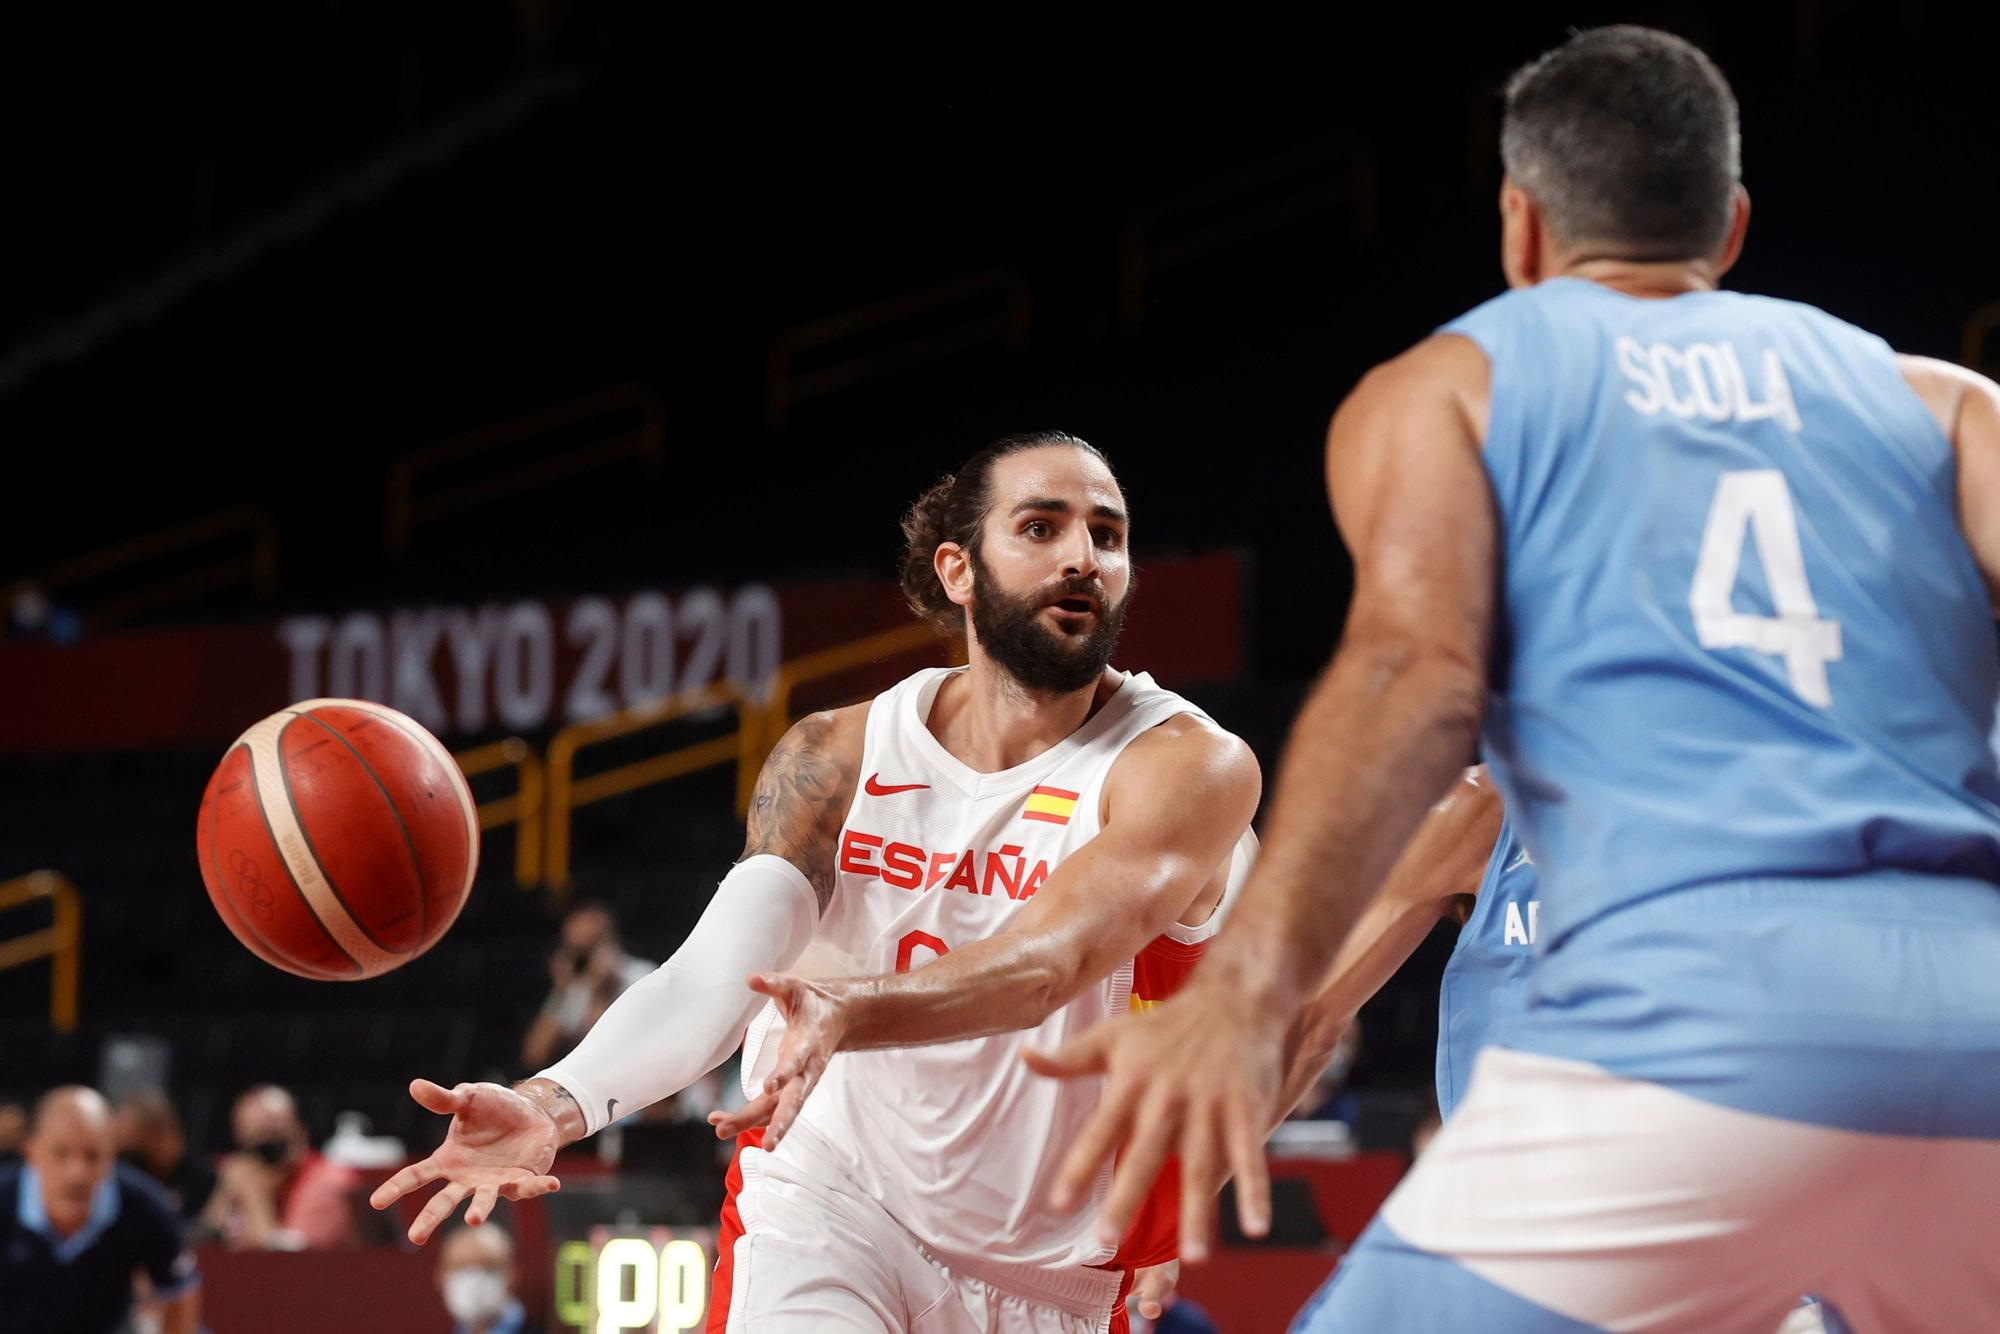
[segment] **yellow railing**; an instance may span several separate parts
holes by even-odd
[[[766,703],[757,722],[761,730],[754,746],[745,746],[738,771],[737,808],[739,816],[746,815],[761,764],[795,720],[791,713],[791,698],[799,686],[898,655],[933,646],[942,649],[946,647],[931,628],[920,624],[905,626],[800,657],[781,666],[776,673]]]
[[[716,683],[689,695],[575,724],[558,733],[549,744],[547,766],[548,817],[544,881],[553,895],[565,896],[570,889],[572,816],[576,808],[734,760],[740,765],[759,734],[756,703],[730,683]],[[738,724],[734,732],[580,779],[575,776],[576,756],[584,748],[705,712],[734,708]]]
[[[948,648],[928,627],[913,624],[803,656],[780,667],[761,701],[728,683],[719,683],[690,695],[572,725],[555,735],[548,748],[543,882],[556,897],[567,895],[571,881],[573,814],[577,808],[706,769],[735,763],[738,815],[745,813],[763,761],[791,723],[791,701],[799,687],[849,670],[927,648]],[[586,748],[692,716],[722,709],[734,709],[738,723],[732,732],[582,778],[576,776],[577,756]],[[951,660],[960,660],[954,643]]]
[[[510,767],[516,771],[516,791],[513,795],[477,804],[480,831],[484,832],[509,824],[516,826],[515,879],[521,889],[531,888],[541,881],[545,783],[542,759],[522,738],[510,737],[458,754],[454,757],[467,778]]]
[[[59,1033],[73,1032],[77,1022],[81,944],[81,900],[75,885],[57,871],[41,870],[0,884],[0,911],[45,899],[52,903],[54,919],[50,927],[0,943],[0,972],[47,957],[53,960],[49,1011],[51,1026]]]
[[[227,588],[243,585],[259,596],[267,596],[277,588],[278,535],[270,513],[254,506],[237,506],[56,563],[32,575],[34,583],[57,600],[78,606],[93,627],[103,628]],[[94,591],[90,587],[109,577],[160,559],[195,552],[241,537],[248,548],[237,554],[208,553],[207,558],[175,574],[152,578],[138,586],[116,591]]]

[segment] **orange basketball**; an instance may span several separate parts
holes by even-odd
[[[462,772],[446,749],[418,723],[396,711],[364,700],[316,699],[290,706],[250,728],[231,747],[207,786],[197,822],[198,854],[208,894],[230,931],[260,958],[293,974],[320,980],[356,980],[381,975],[421,955],[449,929],[467,898],[476,870],[479,842],[476,810]]]

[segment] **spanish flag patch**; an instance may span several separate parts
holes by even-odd
[[[1022,818],[1062,825],[1069,823],[1079,797],[1079,793],[1048,786],[1035,787],[1026,803]]]

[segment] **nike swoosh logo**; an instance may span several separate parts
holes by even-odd
[[[611,1098],[607,1100],[606,1111],[606,1121],[607,1125],[615,1121],[615,1109],[619,1101],[615,1098]]]
[[[930,785],[922,784],[882,785],[879,780],[879,773],[869,775],[863,787],[867,794],[873,796],[884,796],[916,790],[928,789]]]

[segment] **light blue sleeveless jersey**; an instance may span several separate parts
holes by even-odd
[[[1605,912],[1672,890],[1772,877],[1865,887],[1868,871],[1913,872],[2000,884],[2000,774],[1991,745],[2000,680],[1987,595],[1955,520],[1955,452],[1906,383],[1883,341],[1808,306],[1723,291],[1639,300],[1569,277],[1501,295],[1445,327],[1482,347],[1493,372],[1485,461],[1500,515],[1504,574],[1484,746],[1519,835],[1547,879],[1538,952]]]
[[[1500,1038],[1507,1018],[1525,1010],[1530,967],[1540,922],[1537,873],[1528,855],[1514,836],[1510,820],[1503,822],[1469,917],[1462,927],[1441,980],[1436,1084],[1440,1116],[1449,1119],[1470,1080],[1474,1059],[1481,1048]]]

